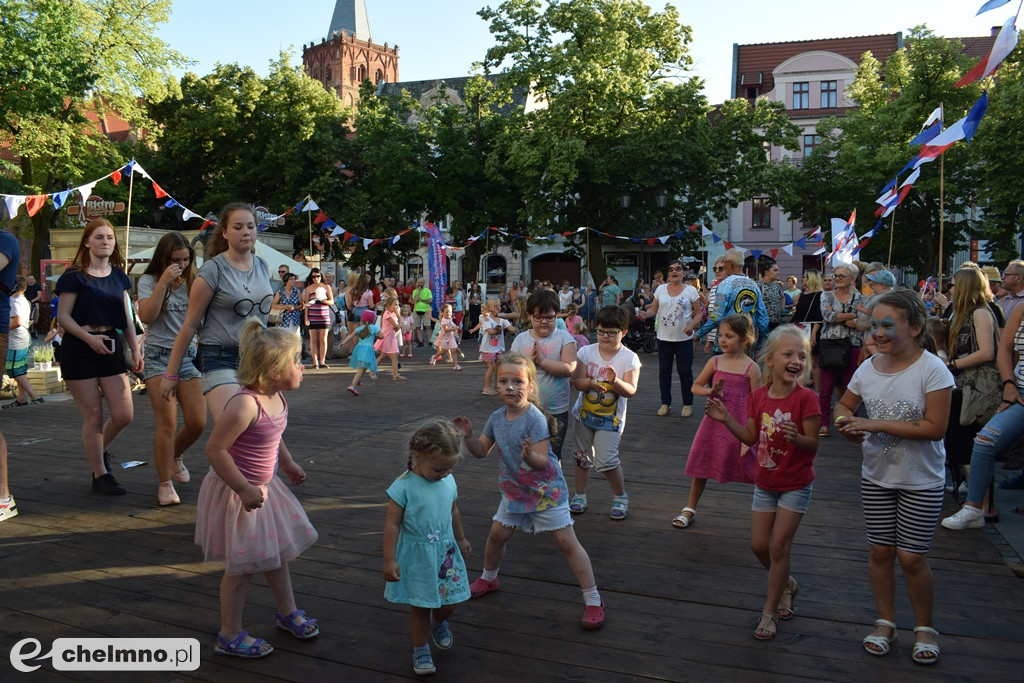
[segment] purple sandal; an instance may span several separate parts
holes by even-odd
[[[264,640],[258,638],[248,646],[244,642],[249,635],[247,631],[243,630],[236,637],[229,641],[219,631],[217,637],[217,643],[214,648],[216,654],[246,658],[262,658],[272,653],[275,649]],[[268,649],[263,649],[265,645]]]
[[[295,638],[304,640],[314,638],[320,634],[316,618],[306,618],[304,610],[297,610],[286,616],[279,611],[276,612],[275,619],[278,629],[284,631],[291,633]],[[295,618],[300,617],[305,620],[299,624],[295,624]],[[306,632],[310,625],[314,628],[312,632]]]

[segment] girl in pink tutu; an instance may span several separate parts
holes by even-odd
[[[724,353],[711,357],[692,385],[693,395],[719,398],[733,417],[739,421],[745,421],[747,397],[762,384],[760,368],[746,353],[755,341],[753,326],[748,315],[734,314],[723,317],[718,326],[718,342]],[[691,446],[684,474],[692,479],[687,505],[671,522],[676,528],[687,528],[694,520],[697,505],[710,477],[721,483],[735,482],[752,483],[756,464],[752,454],[744,451],[742,443],[722,423],[705,416],[699,427]]]
[[[254,572],[262,572],[278,604],[276,627],[302,640],[319,636],[318,623],[296,607],[287,563],[315,542],[318,536],[297,499],[276,474],[278,464],[294,485],[302,483],[307,475],[284,449],[279,453],[279,443],[287,423],[288,407],[281,392],[297,389],[302,379],[301,340],[285,328],[266,328],[253,317],[246,322],[240,335],[239,390],[229,399],[208,440],[206,452],[212,467],[203,481],[198,500],[195,542],[203,548],[205,561],[224,561],[226,570],[220,587],[221,625],[214,651],[219,654],[250,658],[264,657],[273,651],[273,647],[262,639],[250,637],[241,627],[246,592]]]
[[[399,373],[399,366],[398,359],[400,350],[399,341],[402,331],[399,315],[399,300],[395,297],[387,298],[385,311],[381,319],[381,324],[383,336],[377,343],[381,354],[387,357],[390,361],[392,372],[392,379],[396,381],[407,379]]]
[[[458,340],[455,334],[458,328],[453,318],[451,305],[445,304],[441,309],[438,324],[439,333],[435,343],[436,353],[430,360],[430,365],[434,365],[446,355],[453,364],[453,370],[458,371],[462,369],[458,362],[456,355],[458,351]]]

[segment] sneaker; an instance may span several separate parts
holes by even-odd
[[[682,407],[681,413],[681,417],[686,418],[692,416],[692,406],[687,405]]]
[[[436,365],[437,359],[437,357],[436,356],[432,356],[430,359],[429,364],[432,366]]]
[[[109,472],[99,477],[93,477],[92,482],[92,490],[103,495],[122,495],[126,493],[126,489]]]
[[[40,398],[30,400],[30,405],[34,405],[46,403],[43,397],[38,397]]]
[[[0,522],[10,519],[18,515],[18,511],[14,497],[11,495],[6,502],[0,501]]]
[[[587,498],[586,494],[575,494],[571,499],[569,505],[570,512],[573,514],[582,514],[587,510],[588,506]]]
[[[981,528],[985,526],[984,512],[980,509],[964,505],[959,512],[942,520],[941,525],[946,528],[954,530],[960,530],[974,528]]]
[[[158,488],[158,501],[161,506],[175,505],[180,504],[180,500],[171,481],[167,481],[160,484]]]
[[[174,480],[180,483],[188,483],[190,480],[190,472],[184,464],[182,458],[174,458],[172,471]]]
[[[461,371],[462,369],[460,365],[459,364],[455,364],[453,368],[453,370],[457,371]]]
[[[667,416],[670,411],[670,406],[666,404],[662,404],[660,408],[658,409],[657,414],[659,416]]]
[[[471,598],[477,598],[490,592],[498,590],[499,586],[499,580],[495,579],[492,583],[481,578],[479,578],[470,584]]]
[[[447,621],[445,621],[439,624],[435,624],[429,621],[429,629],[432,638],[437,647],[443,650],[451,648],[453,644],[453,637]]]
[[[628,496],[624,495],[622,496],[614,496],[610,514],[610,518],[614,520],[622,520],[626,518],[628,513]]]
[[[436,669],[430,651],[413,653],[413,671],[418,675],[427,675],[435,673]]]

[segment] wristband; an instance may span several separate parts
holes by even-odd
[[[1007,379],[1003,380],[1002,385],[1004,387],[1008,384],[1014,384],[1015,386],[1015,380],[1013,379]]]
[[[170,381],[176,381],[180,378],[179,377],[178,375],[168,375],[167,373],[163,373],[162,377]]]

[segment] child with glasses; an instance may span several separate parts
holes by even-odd
[[[551,438],[551,449],[556,458],[560,460],[565,428],[568,417],[570,398],[570,379],[576,368],[577,361],[575,340],[567,331],[556,328],[556,320],[559,309],[558,295],[552,290],[540,289],[528,297],[525,307],[533,326],[515,337],[510,350],[532,359],[536,367],[536,379],[541,406],[550,413],[559,424],[558,435]]]
[[[578,362],[573,377],[573,384],[580,392],[573,410],[574,424],[574,494],[569,503],[570,512],[581,515],[588,507],[586,490],[591,468],[603,474],[612,489],[613,497],[610,516],[613,520],[625,519],[628,512],[628,496],[624,488],[624,477],[619,457],[619,445],[625,424],[627,400],[636,394],[641,364],[638,355],[621,344],[630,321],[629,316],[621,306],[600,308],[595,319],[597,342],[580,348],[577,353]]]

